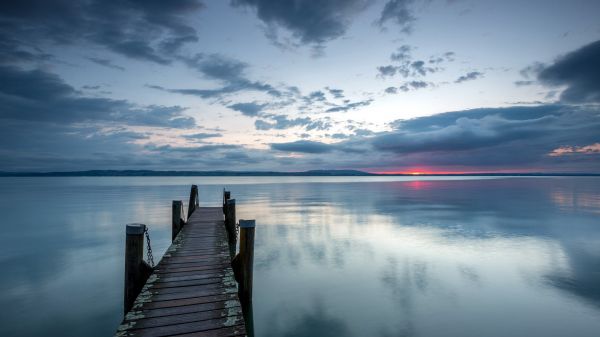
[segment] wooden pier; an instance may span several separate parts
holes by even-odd
[[[241,245],[239,254],[235,256],[237,236],[235,217],[235,200],[229,200],[229,192],[224,192],[223,207],[198,207],[197,187],[193,185],[186,219],[181,201],[173,201],[173,242],[159,263],[153,269],[142,259],[145,226],[140,224],[127,225],[125,292],[125,316],[115,336],[238,336],[253,335],[247,327],[244,312],[251,311],[253,243],[254,239],[254,220],[240,220]]]

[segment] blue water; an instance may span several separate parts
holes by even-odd
[[[256,336],[597,336],[600,329],[600,179],[583,177],[537,178],[406,178],[226,177],[98,177],[90,178],[0,178],[0,308],[0,336],[111,336],[121,319],[123,276],[124,224],[134,221],[148,224],[156,257],[161,255],[170,243],[170,200],[187,200],[191,183],[199,184],[201,204],[215,206],[220,202],[222,187],[229,188],[237,202],[238,218],[257,219],[253,305]]]

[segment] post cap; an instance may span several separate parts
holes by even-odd
[[[239,222],[240,229],[241,228],[255,228],[255,220],[244,220],[240,219]]]
[[[175,204],[183,204],[181,200],[173,200],[172,203]]]
[[[226,204],[230,205],[234,205],[236,204],[236,200],[234,199],[228,199],[226,202]]]
[[[139,235],[143,234],[146,227],[145,224],[137,223],[126,224],[126,234],[129,235]]]

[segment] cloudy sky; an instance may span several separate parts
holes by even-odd
[[[356,169],[374,172],[599,172],[600,164],[600,2],[595,0],[533,1],[441,0],[171,0],[4,0],[0,4],[0,171],[51,171],[105,169],[210,170],[263,170]]]

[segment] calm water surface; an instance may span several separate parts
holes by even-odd
[[[191,183],[199,184],[201,204],[217,206],[223,186],[228,187],[237,201],[238,218],[256,218],[254,314],[256,336],[598,336],[600,329],[600,178],[502,178],[498,179],[438,178],[433,179],[413,178],[206,177],[102,178],[0,178],[0,271],[0,336],[111,336],[121,318],[123,275],[124,223],[139,222],[149,224],[155,255],[161,256],[170,243],[170,200],[187,199]]]

